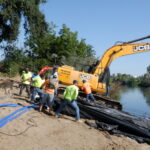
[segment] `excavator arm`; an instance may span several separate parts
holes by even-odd
[[[148,36],[142,38],[130,41],[115,45],[110,48],[105,52],[100,61],[95,64],[94,67],[91,68],[92,72],[93,73],[88,73],[81,71],[76,71],[74,67],[68,66],[65,65],[58,68],[59,80],[62,84],[63,85],[71,85],[73,81],[73,80],[77,80],[79,82],[78,86],[81,87],[82,87],[83,83],[82,84],[83,79],[88,81],[92,86],[92,91],[96,92],[105,93],[109,93],[109,79],[110,75],[109,70],[109,66],[113,60],[117,59],[119,57],[143,52],[150,51],[150,43],[134,43],[145,39],[146,39],[150,38],[150,36]]]
[[[133,54],[149,51],[150,51],[150,43],[133,43],[136,42],[149,38],[150,38],[150,36],[148,36],[138,39],[127,42],[125,42],[121,44],[115,45],[108,49],[104,54],[98,64],[95,68],[93,72],[93,74],[98,75],[99,75],[104,72],[106,68],[108,68],[112,61],[118,58],[119,57],[128,55]]]

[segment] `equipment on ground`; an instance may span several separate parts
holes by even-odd
[[[88,120],[84,122],[86,123],[90,126],[100,130],[107,131],[111,134],[128,136],[129,137],[133,139],[134,139],[140,143],[146,143],[150,144],[150,119],[147,119],[139,117],[134,116],[129,114],[125,112],[110,108],[103,104],[96,102],[92,104],[91,104],[87,102],[82,99],[78,99],[78,105],[80,109],[80,114],[81,118],[88,119]],[[71,116],[75,116],[75,112],[72,107],[65,107],[62,113]],[[54,106],[54,110],[57,110],[62,100],[59,98],[55,98]],[[96,121],[94,124],[93,120],[97,120]]]
[[[26,112],[33,108],[37,108],[39,106],[37,105],[24,106],[23,108],[22,105],[14,104],[0,104],[0,107],[22,107],[20,108],[18,109],[5,117],[0,119],[0,128],[1,128],[7,124],[9,122],[17,118]]]
[[[58,73],[59,81],[64,85],[71,85],[73,82],[73,80],[77,80],[79,84],[78,85],[80,88],[83,84],[82,81],[84,80],[88,80],[89,84],[90,82],[92,86],[92,91],[102,93],[106,93],[106,95],[109,91],[109,79],[110,75],[109,71],[109,67],[112,61],[116,59],[121,56],[125,56],[130,54],[134,54],[143,52],[150,51],[150,43],[134,43],[136,42],[150,38],[150,36],[148,36],[134,40],[117,44],[113,46],[107,50],[106,51],[102,57],[99,62],[92,66],[90,72],[88,72],[88,73],[75,70],[75,68],[70,66],[64,65],[58,68]]]

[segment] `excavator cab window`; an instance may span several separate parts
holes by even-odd
[[[87,73],[93,73],[96,67],[99,63],[99,60],[97,60],[96,63],[91,64],[88,69]]]

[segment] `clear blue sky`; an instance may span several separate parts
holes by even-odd
[[[54,22],[58,26],[57,29],[58,30],[61,28],[62,24],[66,24],[73,32],[78,30],[79,39],[84,38],[88,44],[93,46],[97,56],[101,57],[105,51],[113,45],[117,41],[127,41],[131,40],[145,36],[150,35],[150,17],[149,19],[150,11],[150,0],[47,0],[48,2],[40,7],[41,11],[45,14],[47,22]],[[146,73],[146,68],[150,63],[150,52],[146,52],[144,53],[131,55],[118,58],[117,60],[113,61],[110,67],[112,73],[124,73],[131,74],[136,76]]]

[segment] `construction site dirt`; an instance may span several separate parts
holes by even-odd
[[[78,150],[76,149],[86,150],[135,150],[133,149],[140,150],[150,150],[150,145],[146,144],[140,144],[134,140],[128,137],[124,136],[119,136],[111,135],[105,131],[100,131],[96,129],[92,128],[85,124],[84,121],[89,121],[86,119],[82,119],[83,123],[78,123],[74,121],[74,117],[66,116],[68,115],[63,115],[59,118],[56,118],[53,116],[54,112],[50,115],[47,111],[43,112],[40,112],[36,109],[32,109],[17,118],[9,122],[4,126],[0,130],[0,150],[8,150],[12,149],[19,150],[49,150],[49,149],[53,150],[57,149],[58,150]],[[0,88],[0,104],[18,104],[23,106],[27,106],[31,105],[27,97],[25,91],[21,97],[17,95],[19,90],[17,85],[15,82],[12,92],[13,96],[11,97],[6,95],[4,90]],[[19,108],[13,107],[2,107],[0,110],[0,119],[8,115]],[[92,122],[95,120],[89,120]]]

